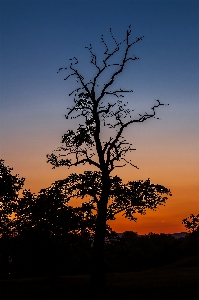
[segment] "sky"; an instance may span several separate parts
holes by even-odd
[[[111,42],[110,27],[117,40],[122,40],[130,24],[132,31],[131,40],[144,35],[144,39],[134,46],[131,53],[141,59],[130,63],[115,83],[118,88],[132,88],[133,93],[125,95],[129,105],[138,114],[148,112],[158,99],[169,106],[161,106],[157,111],[158,119],[151,119],[141,124],[133,125],[126,130],[125,136],[133,145],[137,149],[128,156],[139,169],[128,166],[116,170],[112,173],[121,177],[125,182],[150,178],[152,183],[157,183],[169,187],[173,195],[169,198],[165,206],[138,217],[137,223],[131,222],[120,216],[110,223],[113,229],[119,233],[129,229],[143,235],[150,232],[161,233],[169,233],[185,231],[181,220],[191,214],[199,214],[199,57],[199,2],[190,0],[152,1],[83,0],[63,1],[19,1],[1,0],[0,7],[0,158],[5,159],[5,165],[15,168],[12,172],[26,178],[24,187],[36,193],[56,180],[65,178],[71,173],[79,173],[89,170],[89,166],[68,169],[64,167],[53,169],[51,165],[46,163],[46,156],[60,145],[62,135],[74,125],[64,117],[73,100],[67,95],[77,86],[75,80],[64,81],[65,73],[57,73],[59,68],[68,66],[69,58],[77,57],[82,75],[91,79],[93,72],[88,51],[85,47],[91,44],[96,54],[100,59],[103,50],[100,38],[102,33],[107,42]]]

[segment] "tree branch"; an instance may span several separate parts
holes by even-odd
[[[127,30],[127,38],[122,42],[122,44],[125,40],[127,44],[123,59],[122,63],[118,65],[121,67],[116,71],[115,71],[111,77],[111,79],[105,84],[103,89],[102,90],[101,94],[97,100],[99,104],[100,101],[103,97],[106,91],[106,89],[112,85],[116,76],[122,72],[125,64],[126,64],[127,61],[131,60],[135,60],[140,59],[136,57],[132,58],[127,58],[127,55],[129,50],[134,44],[143,39],[144,36],[141,37],[136,39],[137,40],[130,44],[129,43],[129,38],[131,31],[132,30]],[[119,43],[115,49],[109,54],[107,56],[105,60],[103,60],[104,64],[104,70],[107,66],[106,61],[117,52],[120,50],[120,47],[119,47],[121,43]],[[99,76],[99,72],[96,76],[97,77]],[[102,71],[101,69],[100,74]],[[108,47],[107,48],[108,50]],[[106,53],[107,55],[107,52]]]
[[[166,105],[159,102],[161,101],[157,100],[158,104],[153,106],[151,109],[153,110],[153,113],[151,114],[145,113],[144,115],[140,115],[140,118],[128,121],[127,123],[122,123],[120,118],[119,120],[121,122],[118,125],[120,124],[121,126],[115,138],[112,142],[109,142],[109,145],[106,147],[108,148],[107,153],[107,162],[111,161],[110,160],[110,153],[111,151],[115,146],[122,134],[125,128],[129,126],[131,124],[136,123],[140,123],[145,121],[150,118],[154,117],[156,113],[154,109],[162,105]]]

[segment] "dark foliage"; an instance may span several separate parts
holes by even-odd
[[[69,235],[66,237],[54,237],[48,238],[34,230],[24,233],[18,236],[7,239],[4,237],[0,238],[0,252],[1,278],[49,277],[53,279],[59,276],[85,274],[89,274],[91,270],[92,244],[92,240],[89,235]],[[162,234],[151,234],[140,236],[133,232],[125,232],[120,239],[116,233],[112,233],[106,240],[105,247],[105,253],[106,269],[107,273],[139,271],[155,269],[178,261],[184,258],[199,256],[199,236],[198,232],[192,233],[183,238],[176,239],[170,235]],[[6,252],[8,260],[1,260]]]
[[[190,216],[182,220],[182,225],[183,223],[188,231],[189,232],[193,232],[199,230],[199,214],[196,215],[192,214]]]
[[[3,234],[8,236],[13,234],[14,228],[13,219],[11,218],[12,214],[16,211],[16,204],[18,197],[18,193],[21,189],[23,186],[25,178],[20,178],[18,174],[16,175],[12,175],[11,172],[13,169],[4,165],[4,160],[0,159],[0,236]]]
[[[91,272],[91,255],[93,247],[93,237],[96,225],[96,214],[98,202],[102,189],[101,172],[86,172],[83,174],[72,174],[65,179],[54,182],[50,187],[43,189],[36,195],[27,190],[22,191],[22,196],[19,196],[19,192],[23,185],[25,179],[11,173],[11,168],[4,166],[4,161],[1,159],[1,225],[0,248],[0,278],[10,278],[40,276],[45,276],[54,277],[69,274],[83,274]],[[123,184],[121,179],[116,176],[111,178],[110,199],[110,204],[107,215],[107,219],[113,219],[117,213],[123,211],[125,212],[126,208],[131,209],[131,219],[136,219],[132,216],[136,212],[145,213],[147,208],[156,208],[157,204],[164,204],[167,198],[160,195],[171,193],[167,189],[158,185],[151,185],[149,179],[145,182],[140,181]],[[116,270],[122,270],[126,268],[124,261],[116,256],[122,251],[124,236],[121,241],[108,225],[106,227],[106,255],[108,270],[111,269],[111,262],[114,256],[118,262],[113,269]],[[69,206],[69,200],[74,197],[90,197],[88,202],[84,202],[81,207],[75,207]],[[109,252],[111,248],[113,250],[112,254],[109,258]],[[117,247],[115,249],[115,241],[118,241]],[[129,255],[127,248],[126,251],[125,255]],[[120,261],[124,267],[121,266]]]
[[[48,277],[53,280],[58,276],[66,275],[87,274],[91,272],[91,261],[96,220],[97,199],[100,195],[102,187],[101,176],[100,172],[86,172],[82,174],[72,174],[64,180],[54,182],[49,188],[43,189],[36,195],[25,189],[20,198],[18,194],[24,183],[24,178],[11,174],[11,168],[5,166],[1,159],[1,224],[0,249],[0,275],[1,279],[12,278],[35,277]],[[115,272],[138,271],[159,267],[187,256],[199,255],[199,233],[198,229],[178,240],[169,235],[161,234],[152,234],[141,236],[133,232],[125,232],[120,238],[108,225],[106,229],[105,250],[106,272]],[[110,203],[108,210],[107,219],[112,219],[115,214],[121,211],[125,212],[125,204],[132,212],[132,217],[134,212],[145,213],[146,209],[164,203],[166,199],[160,194],[170,192],[162,186],[151,184],[149,180],[145,182],[139,181],[123,184],[121,179],[116,176],[111,178]],[[74,208],[68,205],[71,197],[90,197],[88,202],[79,207]]]

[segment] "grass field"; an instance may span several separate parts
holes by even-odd
[[[144,299],[163,299],[168,300],[188,299],[190,298],[199,299],[199,256],[183,260],[159,269],[137,272],[119,273],[107,274],[107,290],[105,299],[109,300],[120,300],[133,299],[137,300]],[[89,276],[85,275],[80,276],[70,276],[60,277],[53,281],[48,278],[38,278],[14,280],[9,280],[1,281],[0,300],[23,299],[40,299],[44,300],[49,299],[53,299],[57,300],[62,299],[91,299],[95,300],[98,296],[90,294],[89,280]]]

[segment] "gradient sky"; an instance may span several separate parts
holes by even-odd
[[[101,53],[100,37],[103,33],[106,39],[110,40],[109,28],[111,27],[116,39],[124,38],[126,30],[131,23],[132,29],[132,39],[144,35],[144,39],[134,47],[132,54],[138,56],[141,60],[130,63],[116,83],[118,87],[133,89],[133,93],[126,96],[131,108],[135,108],[137,113],[149,112],[157,99],[170,105],[158,109],[157,114],[160,120],[153,119],[131,127],[126,132],[126,137],[137,150],[131,154],[132,162],[139,167],[139,170],[129,166],[117,169],[115,173],[126,181],[150,178],[152,183],[159,183],[171,189],[172,194],[165,207],[161,207],[155,212],[148,211],[146,215],[138,217],[137,223],[131,222],[120,216],[110,225],[117,231],[132,230],[142,234],[150,232],[165,233],[185,231],[181,221],[191,213],[199,214],[199,60],[199,1],[141,1],[77,0],[69,1],[16,1],[0,1],[1,10],[0,27],[1,34],[0,89],[1,110],[0,115],[0,155],[7,165],[14,168],[14,172],[26,178],[25,187],[36,193],[42,188],[48,187],[53,181],[67,177],[72,172],[79,173],[90,168],[87,167],[69,169],[63,167],[52,171],[51,165],[46,163],[46,154],[50,153],[60,145],[61,137],[71,126],[63,117],[72,100],[67,96],[75,87],[75,81],[64,81],[64,73],[56,73],[58,68],[67,66],[69,58],[75,56],[79,59],[81,72],[89,78],[91,71],[88,52],[85,47],[92,43],[95,53]]]

